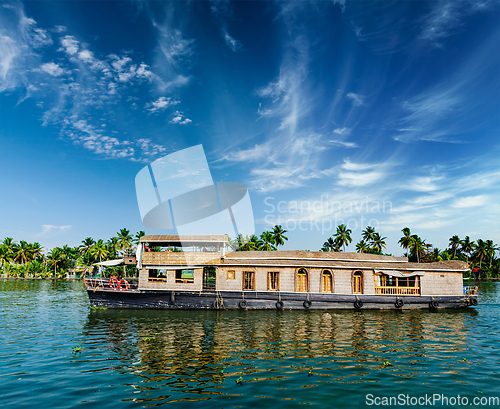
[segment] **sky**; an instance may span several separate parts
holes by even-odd
[[[445,249],[451,236],[500,240],[500,2],[491,0],[411,1],[155,1],[1,1],[0,7],[0,237],[39,242],[46,248],[80,244],[85,237],[108,239],[122,228],[156,234],[176,232],[144,228],[141,221],[134,184],[136,174],[155,159],[202,143],[214,181],[245,183],[249,190],[257,234],[279,223],[289,232],[285,249],[318,250],[341,222],[353,230],[351,252],[367,224],[373,226],[386,238],[388,252],[398,255],[405,253],[397,243],[405,226],[439,249]]]

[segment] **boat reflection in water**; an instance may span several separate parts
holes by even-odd
[[[384,384],[388,370],[394,385],[411,381],[407,378],[423,378],[456,375],[460,377],[467,370],[464,366],[470,322],[478,313],[474,310],[460,311],[451,310],[434,314],[427,311],[310,311],[305,314],[301,311],[203,311],[99,310],[90,312],[84,328],[84,335],[99,333],[106,338],[117,358],[111,369],[138,376],[131,386],[141,394],[132,400],[139,402],[169,402],[216,399],[219,405],[224,400],[242,394],[235,383],[239,377],[255,386],[251,392],[256,399],[269,394],[311,403],[318,398],[313,392],[305,393],[303,388],[323,385],[332,393],[345,394],[346,384],[364,383],[371,387]],[[391,362],[390,369],[383,366],[385,361]],[[109,351],[100,351],[104,356],[109,358]]]

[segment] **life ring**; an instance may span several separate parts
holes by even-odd
[[[281,301],[277,301],[275,305],[277,306],[275,307],[279,310],[282,310],[283,308],[283,302]]]
[[[118,280],[114,278],[111,278],[109,282],[109,287],[116,290],[117,289],[121,288]]]
[[[361,300],[357,299],[354,303],[354,307],[355,309],[359,309],[363,307],[363,302]]]
[[[310,300],[305,300],[303,303],[304,308],[308,309],[310,308],[312,303],[311,302]]]
[[[246,309],[247,307],[247,302],[244,300],[243,300],[239,302],[238,305],[240,309]]]
[[[433,300],[429,302],[429,307],[432,309],[437,309],[439,306],[439,302],[435,300]]]
[[[474,297],[470,299],[470,302],[472,306],[476,306],[478,305],[478,301],[477,298]]]
[[[128,289],[130,288],[130,284],[124,279],[123,279],[119,281],[119,288],[124,289]]]
[[[404,300],[399,298],[397,299],[396,300],[394,304],[396,308],[402,308],[404,305]]]

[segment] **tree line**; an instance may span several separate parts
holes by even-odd
[[[145,231],[139,231],[133,236],[128,229],[123,228],[113,237],[106,241],[99,239],[97,241],[90,237],[85,238],[79,246],[73,247],[67,246],[55,247],[45,255],[39,242],[31,243],[21,240],[18,244],[11,238],[5,238],[0,244],[0,268],[7,276],[18,277],[64,277],[70,272],[83,271],[92,267],[95,263],[130,255],[134,253],[141,237],[145,235]],[[500,247],[491,240],[482,240],[472,241],[468,235],[462,239],[456,235],[450,237],[448,247],[442,251],[415,234],[411,234],[410,228],[406,227],[401,230],[403,234],[398,243],[405,251],[405,255],[410,262],[424,263],[451,260],[462,260],[468,263],[473,275],[487,277],[499,277],[500,257],[496,257],[496,252],[500,252]],[[244,236],[240,235],[234,239],[228,238],[229,246],[235,251],[275,251],[288,240],[287,231],[280,225],[275,225],[271,231],[265,231],[259,235]],[[384,254],[387,237],[382,236],[374,227],[368,226],[362,231],[361,239],[356,245],[356,253]],[[344,223],[336,227],[336,232],[325,241],[320,251],[327,252],[342,252],[352,243],[352,231]],[[136,274],[135,265],[129,265],[127,273]],[[108,272],[112,273],[123,267],[110,267]],[[151,251],[160,251],[159,247],[151,247]],[[182,251],[174,248],[169,251]]]
[[[106,241],[99,239],[97,241],[90,237],[85,238],[79,246],[73,247],[66,245],[62,247],[55,247],[45,254],[39,242],[29,243],[23,240],[18,243],[7,237],[0,244],[0,267],[7,276],[13,277],[58,278],[65,277],[68,273],[90,269],[95,263],[126,256],[134,253],[140,238],[145,235],[145,231],[138,231],[134,237],[127,228],[122,228],[117,234]],[[134,274],[135,266],[125,266],[130,272]]]

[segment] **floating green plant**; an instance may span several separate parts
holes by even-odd
[[[468,362],[468,361],[464,356],[463,360],[464,362]]]
[[[383,368],[385,368],[393,366],[389,361],[385,361],[384,363],[383,361]]]
[[[312,376],[313,374],[313,372],[311,368],[308,372],[308,376]]]
[[[93,310],[107,310],[107,308],[105,307],[101,307],[91,306],[90,309]]]
[[[241,376],[234,382],[237,384],[242,384],[243,382],[243,378]]]
[[[80,353],[82,349],[81,344],[76,347],[71,348],[73,349],[73,353]]]

